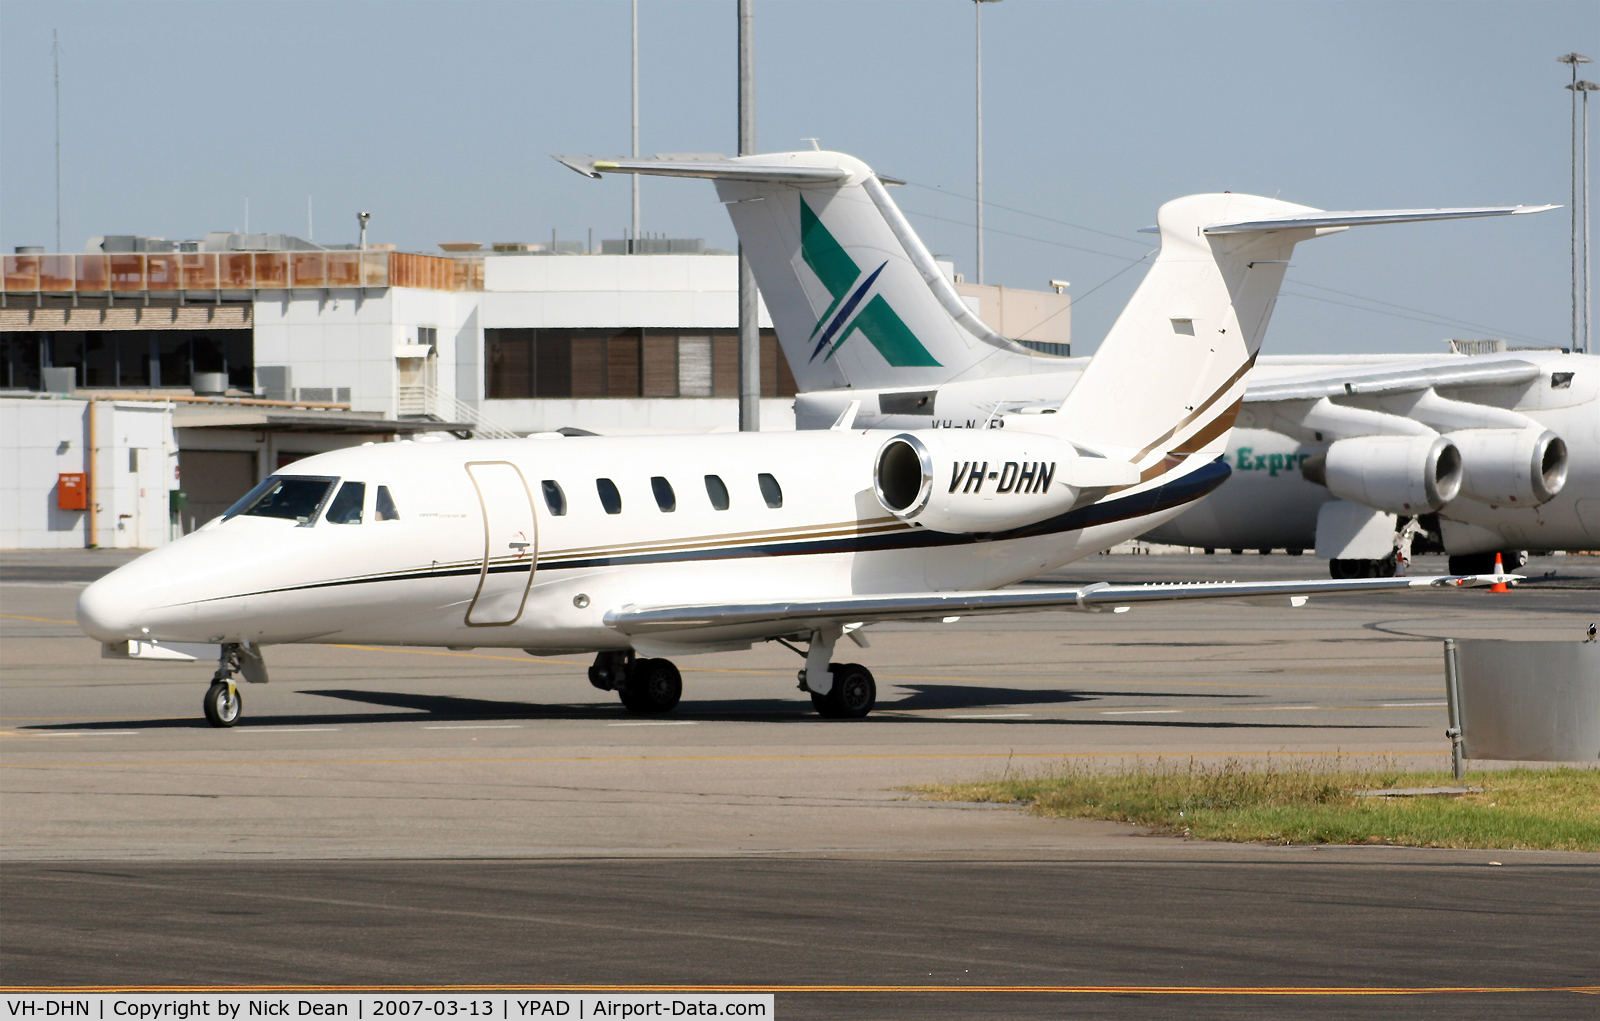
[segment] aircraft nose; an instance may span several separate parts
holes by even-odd
[[[139,638],[144,624],[140,619],[145,607],[140,591],[141,587],[131,565],[126,565],[93,583],[84,590],[77,603],[77,618],[81,628],[91,637],[102,642],[113,642]]]

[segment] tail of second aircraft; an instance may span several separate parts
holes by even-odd
[[[711,161],[562,161],[587,175],[612,172],[711,178],[729,212],[788,361],[801,392],[846,387],[914,387],[998,375],[1025,375],[1050,369],[1053,362],[998,334],[972,312],[947,280],[871,168],[853,157],[835,152],[804,151]]]

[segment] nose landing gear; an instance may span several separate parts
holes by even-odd
[[[205,717],[211,726],[220,728],[233,727],[242,714],[242,699],[234,679],[241,674],[245,680],[264,684],[268,678],[264,662],[258,648],[241,643],[223,643],[220,648],[218,666],[202,702]]]
[[[212,681],[203,699],[204,715],[212,727],[231,727],[237,722],[242,710],[242,698],[231,678]]]

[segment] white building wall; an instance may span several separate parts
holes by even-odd
[[[59,474],[87,472],[89,401],[69,399],[0,398],[0,548],[82,548],[88,545],[146,548],[165,544],[171,537],[169,490],[176,488],[177,447],[172,425],[173,405],[151,402],[99,401],[95,416],[97,448],[91,498],[97,507],[95,537],[88,536],[88,511],[63,511],[57,507]]]
[[[577,256],[506,256],[485,258],[482,328],[633,328],[638,327],[732,329],[738,325],[736,256],[621,256],[581,255]],[[757,309],[761,328],[772,328],[763,303]]]
[[[565,427],[574,427],[610,435],[626,433],[685,433],[738,431],[738,402],[736,398],[628,398],[572,399],[545,398],[483,401],[485,415],[496,424],[522,433],[555,431]],[[762,398],[760,418],[761,431],[791,431],[795,429],[794,398]]]

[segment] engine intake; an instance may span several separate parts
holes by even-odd
[[[1554,432],[1532,426],[1524,429],[1473,429],[1452,433],[1448,436],[1460,450],[1464,473],[1460,495],[1492,506],[1536,506],[1550,500],[1562,490],[1568,474],[1568,453],[1566,443]]]
[[[1082,455],[1072,444],[1048,436],[1008,430],[930,430],[896,434],[883,444],[874,463],[874,491],[884,507],[901,520],[942,531],[984,533],[1029,524],[1072,509],[1085,490],[1137,483],[1138,471],[1126,463]]]
[[[1337,497],[1390,513],[1412,515],[1434,512],[1457,496],[1462,486],[1462,460],[1460,451],[1450,439],[1435,435],[1407,436],[1363,436],[1335,441],[1324,454],[1303,461],[1301,474],[1310,481],[1325,486]]]

